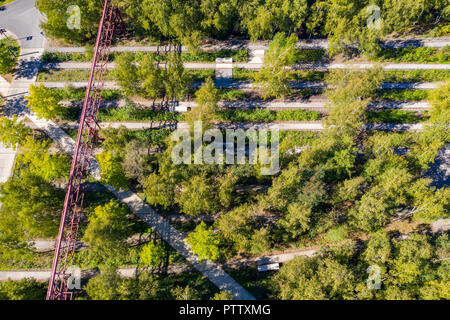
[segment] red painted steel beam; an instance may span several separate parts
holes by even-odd
[[[97,118],[104,82],[104,77],[114,31],[114,22],[117,10],[110,4],[110,0],[105,0],[94,50],[94,54],[90,70],[89,79],[84,101],[72,163],[68,185],[57,238],[51,274],[47,294],[47,300],[64,300],[72,298],[72,292],[68,286],[68,281],[72,275],[68,269],[72,266],[74,254],[76,249],[79,225],[82,212],[84,196],[84,189],[83,182],[89,173],[90,163],[93,158],[92,150],[98,129]]]

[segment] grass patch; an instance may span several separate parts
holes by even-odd
[[[410,71],[384,71],[385,82],[427,82],[444,81],[450,78],[450,70],[412,70]]]
[[[367,112],[367,122],[372,123],[415,123],[425,121],[429,118],[425,115],[418,115],[415,111],[397,110],[382,110],[380,111],[373,111]]]
[[[214,80],[215,80],[215,69],[204,69],[202,70],[185,70],[186,73],[190,80],[190,81],[195,82],[202,82],[206,81],[207,78],[210,77]]]
[[[185,117],[181,114],[176,112],[161,111],[157,112],[150,109],[142,109],[131,107],[123,107],[125,108],[109,109],[100,109],[99,112],[98,119],[101,121],[134,121],[138,120],[155,121],[171,121],[169,122],[183,121]]]
[[[317,120],[321,118],[321,114],[317,112],[305,110],[288,110],[276,111],[267,109],[245,110],[232,110],[229,109],[225,110],[220,110],[217,115],[220,120],[235,122],[263,122],[286,121],[302,121]]]
[[[319,61],[325,58],[325,50],[323,49],[297,49],[295,52],[295,63],[313,62],[318,61]]]
[[[290,72],[290,80],[293,81],[323,81],[327,72],[321,71],[298,70],[297,70]]]
[[[42,62],[47,63],[70,62],[68,61],[77,62],[90,62],[92,58],[89,54],[81,53],[71,53],[49,52],[44,52],[42,55],[41,60]],[[116,53],[115,54],[114,52],[109,54],[109,61],[113,61],[115,59]]]
[[[75,88],[71,86],[68,86],[62,89],[55,88],[49,89],[59,94],[58,95],[61,100],[84,100],[86,89],[84,88]],[[102,92],[102,99],[107,100],[115,100],[120,99],[124,97],[120,90],[104,89]]]
[[[389,89],[385,90],[379,90],[375,93],[375,97],[380,100],[388,100],[409,101],[417,101],[426,100],[428,97],[428,90],[414,89]]]
[[[399,62],[431,63],[450,63],[449,56],[450,50],[448,46],[442,48],[416,47],[409,47],[397,49],[389,48],[382,50],[376,60],[382,61]]]
[[[42,82],[75,82],[88,81],[90,69],[65,69],[55,70],[45,69],[41,69],[38,74],[37,81]],[[114,76],[113,72],[109,70],[106,70],[104,77],[105,80],[113,80]]]
[[[236,81],[244,81],[249,80],[253,81],[254,80],[254,76],[257,72],[258,71],[241,68],[235,68],[237,67],[233,68],[233,80]]]
[[[183,62],[215,62],[216,58],[233,58],[233,61],[238,62],[248,62],[248,49],[232,50],[223,49],[219,51],[202,51],[196,54],[186,53],[181,53],[181,58]],[[67,61],[82,62],[86,62],[91,61],[90,56],[83,53],[70,53],[48,52],[44,52],[42,56],[42,61],[48,63],[69,62]],[[156,61],[165,61],[167,56],[163,53],[152,53]],[[119,53],[115,52],[111,52],[108,59],[110,62],[114,61]]]

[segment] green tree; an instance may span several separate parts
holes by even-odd
[[[29,89],[30,95],[25,97],[28,101],[27,106],[30,110],[30,111],[35,113],[40,118],[44,118],[47,120],[51,120],[60,117],[64,115],[65,111],[64,107],[59,104],[60,99],[57,93],[56,93],[50,89],[45,88],[42,82],[39,86],[31,85]]]
[[[234,199],[233,192],[235,188],[235,185],[238,179],[238,178],[233,170],[229,170],[227,173],[222,176],[221,175],[218,179],[218,198],[221,205],[226,208],[230,207],[233,202]]]
[[[121,256],[127,247],[125,240],[132,235],[131,225],[127,217],[127,209],[116,201],[111,201],[104,205],[96,207],[93,212],[89,215],[89,223],[84,234],[82,239],[87,243],[94,254],[99,256],[105,260]]]
[[[184,182],[181,186],[181,190],[176,197],[177,201],[181,207],[181,211],[191,216],[205,214],[215,213],[218,207],[214,195],[214,190],[212,187],[211,181],[204,175],[192,177],[189,181]]]
[[[211,299],[212,300],[233,300],[233,296],[231,292],[232,291],[220,291],[220,292],[215,294]]]
[[[49,140],[40,141],[36,140],[31,137],[27,137],[26,140],[21,149],[21,153],[17,156],[17,166],[22,169],[25,169],[31,173],[42,178],[47,181],[53,181],[62,177],[68,178],[71,165],[71,160],[68,156],[54,153],[50,154],[49,152],[50,142]]]
[[[252,244],[251,239],[255,231],[256,221],[252,214],[256,209],[250,205],[246,204],[238,207],[224,214],[218,219],[215,222],[214,226],[224,240],[231,246],[233,251],[238,254],[243,253],[248,253],[251,249]]]
[[[164,85],[163,81],[164,77],[162,70],[157,67],[155,60],[151,54],[141,54],[137,59],[139,65],[137,74],[139,79],[141,80],[140,87],[140,93],[145,97],[155,99],[162,95]]]
[[[356,280],[354,272],[347,265],[345,257],[336,256],[332,253],[311,258],[300,256],[294,258],[294,259],[283,265],[273,279],[273,284],[279,299],[286,300],[310,300],[331,299],[336,300],[353,298],[353,290]]]
[[[404,1],[398,0],[383,0],[383,27],[385,33],[398,32],[410,27],[417,23],[429,21],[432,16],[432,9],[443,10],[445,1],[434,1],[420,0],[416,1],[408,0]]]
[[[123,285],[124,280],[120,278],[120,276],[117,271],[117,268],[112,266],[102,266],[100,270],[101,270],[100,275],[90,279],[84,289],[91,300],[116,300],[120,299],[121,295],[121,288]]]
[[[34,237],[54,237],[57,233],[64,196],[64,191],[47,182],[39,176],[34,175],[29,172],[24,172],[18,177],[13,177],[0,186],[0,200],[2,204],[0,211],[0,215],[5,219],[4,222],[10,222],[12,219],[18,222],[16,226],[26,239],[30,239]],[[5,225],[11,227],[11,223]],[[6,235],[10,232],[5,230]]]
[[[136,179],[142,184],[144,184],[144,181],[153,170],[154,165],[153,163],[154,157],[149,156],[147,148],[143,148],[141,142],[137,140],[132,140],[126,145],[124,155],[122,166],[126,177],[130,179]]]
[[[291,239],[295,239],[309,230],[310,226],[311,207],[298,203],[291,203],[288,207],[288,214],[278,221],[277,224],[283,231],[288,233]]]
[[[81,44],[94,39],[98,29],[98,23],[99,23],[103,8],[103,3],[93,0],[77,0],[73,1],[69,4],[63,0],[38,0],[35,5],[41,13],[46,17],[46,21],[41,23],[41,27],[47,36],[53,38],[62,39],[70,43],[76,43]],[[68,28],[68,22],[71,16],[75,16],[75,12],[68,10],[70,5],[76,5],[80,10],[80,28],[76,28],[75,23],[73,28]]]
[[[140,264],[141,264],[146,267],[151,267],[155,268],[159,266],[163,263],[164,258],[166,254],[166,250],[162,244],[151,241],[143,246],[139,254],[140,260]]]
[[[292,91],[288,82],[289,78],[289,71],[285,68],[293,63],[295,55],[295,46],[297,41],[297,37],[294,34],[287,38],[284,33],[277,33],[274,37],[264,58],[264,62],[262,68],[254,75],[255,80],[254,84],[258,86],[262,96],[265,99],[270,97],[283,98]]]
[[[169,99],[173,98],[179,100],[183,98],[186,95],[188,87],[188,79],[183,66],[183,62],[180,54],[173,52],[169,52],[167,59],[167,67],[165,71],[164,80],[164,85],[166,97]]]
[[[431,118],[430,119],[431,122],[442,123],[448,125],[450,122],[450,80],[447,80],[443,85],[436,89],[432,90],[428,96],[429,101],[431,105],[431,108],[429,112]]]
[[[114,74],[117,81],[126,95],[131,96],[139,93],[140,87],[140,78],[138,72],[138,66],[136,65],[135,56],[131,53],[120,53],[115,59],[116,69],[114,70]]]
[[[202,123],[203,131],[209,128],[214,118],[218,108],[219,96],[218,91],[215,87],[212,79],[208,78],[202,85],[200,89],[196,92],[195,97],[195,101],[198,105],[195,107],[185,115],[186,121],[190,126],[191,130],[195,121],[201,121]]]
[[[46,291],[46,282],[39,282],[34,279],[23,279],[19,281],[14,281],[10,279],[0,283],[0,300],[41,300],[45,299]]]
[[[12,55],[8,46],[8,43],[0,43],[0,74],[3,75],[7,74],[11,72],[15,65],[16,60],[14,56]]]
[[[128,187],[129,182],[125,175],[123,171],[122,164],[122,160],[120,157],[113,155],[112,152],[107,151],[102,153],[97,156],[98,162],[101,168],[101,176],[103,182],[117,188],[124,188]]]
[[[174,300],[200,300],[200,296],[198,291],[194,288],[190,287],[192,286],[187,285],[186,287],[178,286],[171,290],[171,296],[172,294]]]
[[[220,240],[217,235],[212,229],[213,228],[208,228],[204,222],[202,222],[195,228],[194,232],[190,233],[188,237],[186,238],[186,242],[190,245],[193,252],[198,256],[200,260],[217,260],[220,256],[220,251],[219,247],[220,243]]]
[[[18,145],[20,145],[24,143],[27,136],[31,131],[24,123],[22,120],[18,121],[16,115],[11,119],[4,116],[0,118],[0,142],[6,147],[11,147],[14,151]]]
[[[308,4],[306,0],[252,0],[246,2],[241,12],[242,26],[249,34],[253,42],[259,39],[271,39],[275,32],[283,32],[288,34],[299,32],[307,16],[307,10]]]

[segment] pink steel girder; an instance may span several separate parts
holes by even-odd
[[[110,0],[105,0],[94,50],[94,54],[90,70],[89,79],[80,120],[76,144],[74,151],[68,186],[57,238],[51,274],[47,294],[47,300],[65,300],[72,299],[73,293],[68,286],[68,281],[71,276],[69,269],[72,265],[77,243],[80,219],[82,214],[85,187],[82,182],[88,175],[91,162],[93,158],[92,148],[97,135],[98,127],[97,116],[104,84],[104,77],[110,51],[111,43],[114,32],[114,26],[117,10],[110,4]]]

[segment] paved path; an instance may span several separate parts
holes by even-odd
[[[237,50],[246,48],[252,50],[268,50],[268,41],[251,42],[247,40],[234,40],[232,41],[211,41],[201,47],[203,50],[216,51],[224,49]],[[387,41],[386,40],[382,46],[388,48],[402,48],[411,46],[420,47],[430,47],[441,48],[450,45],[450,37],[441,37],[439,38],[409,39],[400,39]],[[139,51],[154,52],[164,52],[163,46],[137,46],[133,47],[129,46],[119,46],[111,48],[113,52],[135,52]],[[329,42],[325,39],[314,39],[312,40],[300,40],[296,46],[299,49],[327,49]],[[63,52],[67,53],[84,52],[86,48],[82,47],[53,47],[48,49],[49,52]],[[188,50],[183,46],[181,51],[185,52]]]
[[[308,100],[300,99],[296,101],[260,101],[252,100],[220,101],[218,104],[219,108],[248,109],[265,108],[273,110],[289,110],[302,109],[321,112],[327,112],[327,100],[322,98],[316,98],[312,98]],[[431,106],[425,101],[414,102],[406,101],[389,101],[387,102],[373,102],[368,104],[368,109],[374,110],[393,109],[415,111],[427,111]],[[126,100],[121,100],[105,100],[101,102],[100,107],[105,108],[118,108],[126,106]],[[174,111],[181,112],[185,112],[197,106],[196,102],[192,101],[181,101],[174,107]],[[67,107],[82,107],[83,100],[64,100],[59,103]],[[130,99],[136,104],[143,107],[152,107],[154,101],[138,99]]]
[[[400,82],[398,83],[384,83],[379,87],[382,89],[418,89],[429,90],[434,89],[442,85],[442,82],[426,82],[420,83]],[[235,81],[237,82],[228,83],[216,82],[215,85],[217,88],[228,89],[232,89],[251,90],[256,89],[250,81]],[[291,82],[290,84],[292,89],[323,89],[327,86],[321,81],[308,81],[306,82]],[[87,86],[87,81],[78,81],[76,82],[41,82],[46,88],[64,88],[69,84],[75,88],[83,88]],[[104,81],[104,88],[107,89],[120,90],[120,85],[114,81]],[[201,83],[194,83],[192,87],[197,88],[201,86]]]
[[[221,129],[244,129],[267,130],[271,131],[275,130],[290,131],[323,131],[324,129],[321,121],[288,121],[284,122],[273,122],[269,123],[247,122],[225,122],[215,123],[214,126]],[[152,129],[160,129],[164,128],[173,130],[178,129],[188,129],[189,125],[185,122],[168,122],[146,121],[122,121],[118,122],[101,122],[99,127],[104,128],[110,127],[117,128],[123,126],[131,130]],[[426,124],[422,123],[406,124],[384,123],[365,124],[366,130],[393,131],[407,131],[416,132],[421,131]],[[78,123],[72,122],[65,124],[69,127],[74,128],[78,128]]]
[[[332,69],[357,69],[364,70],[372,68],[379,65],[374,63],[304,63],[300,64],[295,64],[288,69],[301,70],[311,70],[326,71]],[[381,65],[383,70],[450,70],[450,64],[429,64],[407,63],[386,63]],[[41,67],[49,69],[90,69],[90,62],[60,62],[58,63],[44,63]],[[216,69],[216,63],[187,62],[182,64],[185,69]],[[262,61],[260,62],[252,62],[246,63],[234,62],[233,67],[256,70],[254,69],[260,69],[262,65]],[[117,65],[113,62],[111,62],[107,64],[107,69],[115,69]],[[158,64],[159,67],[164,67],[164,64]]]

